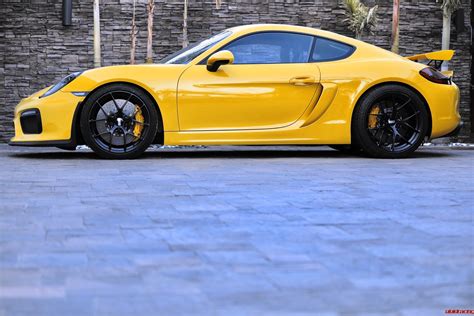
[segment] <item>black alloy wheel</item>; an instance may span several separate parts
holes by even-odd
[[[361,147],[364,152],[373,157],[388,158],[399,158],[406,157],[417,149],[421,144],[428,131],[429,116],[425,106],[419,95],[407,87],[396,85],[386,85],[372,91],[362,99],[355,111],[353,121],[353,137],[355,142]]]
[[[146,93],[135,87],[123,84],[112,84],[96,91],[88,98],[81,113],[81,130],[86,144],[92,148],[97,154],[103,158],[122,159],[128,159],[135,158],[141,154],[147,149],[154,139],[158,129],[158,116],[155,104]]]

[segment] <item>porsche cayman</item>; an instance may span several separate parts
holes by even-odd
[[[73,149],[80,144],[86,144],[102,158],[136,158],[152,144],[179,145],[285,145],[291,144],[329,145],[342,150],[354,150],[373,157],[392,158],[406,157],[415,151],[425,139],[442,137],[454,133],[460,124],[460,116],[458,111],[459,91],[449,75],[440,71],[439,64],[452,58],[454,51],[442,51],[403,57],[367,43],[330,32],[311,28],[285,25],[248,25],[228,29],[216,35],[178,51],[155,64],[128,65],[103,67],[70,74],[59,82],[24,99],[16,106],[14,116],[15,136],[10,140],[11,145],[34,146],[54,146],[65,149]]]

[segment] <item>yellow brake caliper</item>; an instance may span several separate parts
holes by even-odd
[[[378,105],[373,107],[372,108],[369,115],[368,122],[368,128],[371,129],[375,128],[377,127],[378,119],[378,114],[380,114],[380,108]]]
[[[144,118],[141,110],[139,106],[135,105],[135,109],[134,118],[136,122],[135,121],[133,132],[134,136],[138,139],[141,135],[141,133],[143,129]]]

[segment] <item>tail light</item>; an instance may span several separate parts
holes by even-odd
[[[426,67],[428,68],[425,68],[420,71],[420,75],[432,82],[440,84],[445,84],[450,85],[451,83],[451,78],[450,78],[446,76],[442,73],[434,68],[430,67]]]

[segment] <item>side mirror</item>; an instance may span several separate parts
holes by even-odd
[[[207,70],[211,72],[216,72],[219,68],[220,66],[228,64],[232,64],[234,62],[234,58],[233,53],[227,50],[223,50],[215,53],[208,58],[207,63]]]

